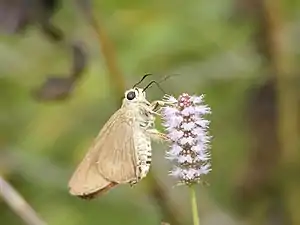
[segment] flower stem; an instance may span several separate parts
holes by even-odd
[[[197,202],[195,190],[194,185],[192,185],[189,187],[190,191],[191,203],[192,211],[193,221],[193,225],[200,225],[199,217],[198,212]]]

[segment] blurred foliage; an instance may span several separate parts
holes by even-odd
[[[65,32],[67,40],[79,40],[85,43],[89,56],[89,63],[83,76],[69,99],[61,102],[36,102],[30,94],[32,89],[41,85],[45,78],[45,74],[67,74],[70,67],[70,50],[60,44],[50,42],[42,36],[37,27],[30,26],[25,33],[16,35],[8,34],[1,36],[0,53],[0,174],[10,181],[45,221],[52,225],[113,224],[147,225],[159,224],[163,217],[158,210],[154,200],[145,195],[142,188],[144,181],[134,189],[125,186],[115,189],[100,199],[88,202],[68,195],[67,183],[73,171],[85,153],[93,138],[108,118],[118,107],[115,103],[112,89],[108,82],[108,75],[95,33],[73,4],[66,0],[52,20]],[[181,73],[161,85],[166,92],[175,95],[184,92],[206,94],[207,103],[211,105],[213,112],[211,117],[213,140],[212,156],[213,170],[209,178],[210,188],[199,188],[200,215],[204,224],[241,224],[241,220],[234,216],[236,207],[234,200],[236,181],[247,160],[250,140],[244,115],[247,94],[249,89],[263,82],[265,69],[261,64],[261,57],[255,50],[251,35],[255,29],[254,21],[241,19],[236,12],[235,2],[227,0],[203,1],[133,1],[94,1],[93,6],[94,15],[102,23],[115,46],[118,62],[125,76],[126,84],[128,88],[148,72],[155,74],[156,78],[168,74]],[[154,145],[154,163],[152,169],[166,186],[172,199],[185,214],[189,215],[187,195],[184,188],[171,188],[175,184],[167,176],[168,166],[163,159],[163,152],[167,146]],[[298,60],[300,51],[299,39],[300,1],[285,1],[284,6],[285,16],[284,31],[290,37],[286,47]],[[0,224],[9,225],[24,224],[0,199]],[[149,99],[162,98],[162,93],[153,86],[147,93]]]

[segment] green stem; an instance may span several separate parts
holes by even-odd
[[[194,185],[192,185],[188,188],[190,188],[191,206],[192,208],[193,224],[194,225],[200,225],[198,211],[196,195]]]

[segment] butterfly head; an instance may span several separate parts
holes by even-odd
[[[143,89],[135,87],[135,88],[130,89],[125,92],[125,94],[124,98],[123,103],[129,104],[134,103],[145,102],[146,100],[146,93]]]

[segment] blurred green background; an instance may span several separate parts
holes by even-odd
[[[299,69],[298,65],[300,50],[299,39],[300,1],[237,0],[185,1],[172,0],[154,1],[115,0],[111,1],[94,1],[91,8],[101,30],[99,38],[95,29],[82,11],[83,6],[69,1],[64,1],[51,18],[52,22],[64,32],[64,42],[51,41],[43,35],[39,26],[33,23],[22,32],[2,32],[0,47],[0,175],[15,188],[46,223],[52,225],[122,225],[154,225],[165,221],[175,224],[191,224],[190,205],[187,189],[183,187],[174,187],[175,181],[168,177],[169,164],[164,158],[165,145],[153,143],[153,155],[152,174],[133,189],[126,185],[118,187],[102,197],[91,201],[85,201],[69,195],[67,185],[69,179],[103,124],[120,106],[121,93],[139,80],[146,73],[154,74],[149,80],[172,74],[178,74],[161,85],[167,93],[177,96],[185,91],[191,94],[206,94],[206,100],[212,109],[211,122],[213,170],[207,179],[210,185],[206,187],[199,186],[197,190],[201,225],[268,224],[285,224],[300,225],[299,136]],[[43,85],[48,74],[68,74],[72,63],[72,55],[67,43],[80,40],[85,46],[88,61],[85,70],[68,98],[58,101],[37,101],[32,96],[32,90]],[[0,225],[26,224],[0,197]],[[146,92],[149,100],[159,99],[164,95],[154,86]],[[1,21],[8,17],[0,10]],[[46,13],[37,7],[40,13]]]

